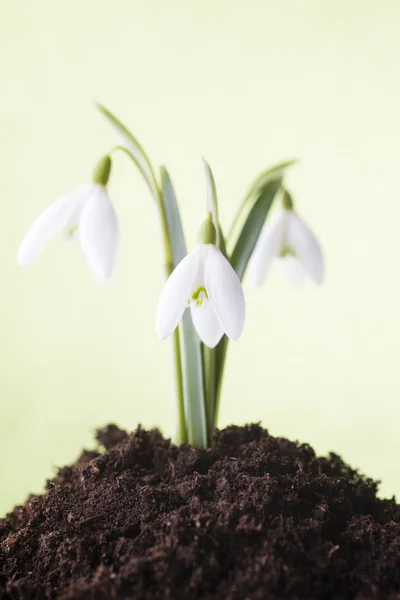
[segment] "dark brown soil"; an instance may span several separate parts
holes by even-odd
[[[317,458],[311,447],[272,437],[257,425],[241,428],[231,427],[217,434],[215,450],[198,450],[185,446],[175,447],[158,432],[139,429],[130,436],[112,425],[98,433],[97,439],[106,449],[105,453],[85,452],[75,465],[61,469],[43,496],[34,496],[0,522],[0,599],[44,599],[51,598],[108,600],[112,598],[186,600],[201,598],[209,600],[339,599],[400,598],[400,507],[393,501],[376,498],[377,484],[361,476],[333,453],[327,458]]]

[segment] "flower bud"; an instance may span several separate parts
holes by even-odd
[[[213,223],[212,216],[211,212],[208,214],[208,218],[204,222],[199,232],[199,242],[205,244],[215,244],[217,236],[215,227]]]
[[[106,155],[100,159],[96,165],[93,172],[92,181],[105,187],[107,184],[109,179],[112,163],[111,159],[109,155]]]
[[[285,210],[293,210],[293,208],[294,206],[292,197],[287,190],[284,190],[284,194],[282,200],[282,205]]]

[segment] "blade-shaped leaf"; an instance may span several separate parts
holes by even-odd
[[[240,233],[230,258],[230,261],[240,280],[242,280],[250,258],[258,239],[275,196],[279,189],[281,184],[280,178],[267,182],[262,189],[260,194],[250,211]]]
[[[199,447],[207,447],[208,441],[208,434],[206,418],[202,363],[201,343],[195,331],[192,321],[190,311],[186,310],[179,328],[180,332],[184,393],[186,424],[189,443]],[[174,188],[166,168],[161,167],[161,178],[162,196],[171,248],[174,269],[186,254],[186,244]]]
[[[202,362],[201,343],[194,328],[190,311],[185,310],[180,327],[182,354],[185,409],[189,444],[204,448],[208,446],[208,431],[206,417],[205,400]]]
[[[233,219],[231,227],[227,236],[227,243],[231,242],[232,238],[233,238],[243,214],[247,208],[249,203],[259,196],[263,188],[271,181],[281,178],[287,168],[297,163],[295,159],[291,160],[283,161],[263,171],[254,179],[249,188]]]
[[[187,249],[175,192],[168,171],[163,165],[160,170],[161,187],[170,241],[173,260],[173,269],[187,255]]]
[[[259,174],[254,180],[251,185],[246,195],[247,199],[256,194],[269,182],[280,178],[283,176],[284,172],[288,167],[292,166],[297,163],[297,159],[290,159],[292,160],[283,161],[273,166],[268,168]]]
[[[281,185],[281,179],[277,178],[265,184],[248,215],[240,233],[230,259],[232,266],[235,270],[240,280],[242,280],[246,270],[249,260],[257,242],[265,221],[274,199]],[[213,419],[215,424],[217,419],[220,399],[221,387],[228,343],[228,339],[225,335],[215,349],[215,371],[216,375],[215,388],[215,402],[214,415]]]
[[[137,164],[155,198],[157,194],[157,186],[152,166],[148,157],[143,148],[136,138],[132,134],[125,125],[106,108],[100,104],[96,104],[99,111],[105,116],[119,136],[122,146],[126,148],[132,156],[134,160]]]
[[[219,248],[222,253],[226,258],[227,256],[227,252],[225,238],[221,228],[221,226],[219,226],[218,234],[219,236]]]

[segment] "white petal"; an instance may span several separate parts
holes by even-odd
[[[305,268],[312,279],[318,284],[322,283],[324,272],[323,258],[321,248],[315,237],[311,231],[298,215],[292,211],[288,211],[287,240],[287,244],[295,250],[297,256]]]
[[[242,287],[236,273],[228,261],[218,249],[214,245],[210,245],[209,251],[205,264],[205,284],[209,299],[215,311],[224,331],[229,338],[235,340],[241,335],[244,326],[246,309],[245,304],[245,299]]]
[[[197,263],[196,274],[193,283],[193,288],[192,292],[196,291],[201,287],[205,287],[204,273],[205,263],[209,250],[209,244],[198,243],[193,250],[197,257]]]
[[[171,335],[181,320],[182,316],[192,292],[193,282],[195,277],[198,264],[198,253],[196,248],[179,263],[170,276],[165,284],[160,297],[157,309],[156,318],[156,330],[160,339],[165,339]]]
[[[283,240],[286,224],[286,211],[280,211],[274,215],[264,226],[252,255],[250,259],[249,268],[251,282],[255,286],[260,286],[264,281],[267,275],[272,262],[279,254],[282,247]]]
[[[64,233],[63,233],[65,241],[75,241],[79,239],[79,224],[82,214],[87,202],[95,191],[96,184],[87,184],[85,194],[81,197],[75,205],[74,209],[68,219],[67,223],[64,228]]]
[[[80,233],[80,241],[83,252],[89,265],[98,281],[104,284],[108,282],[114,271],[116,264],[120,242],[120,237],[118,223],[116,215],[105,188],[98,184],[92,184],[92,195],[85,205],[78,225]]]
[[[201,305],[197,306],[193,301],[191,304],[191,315],[194,326],[199,337],[204,344],[210,348],[214,348],[220,340],[224,332],[210,301],[206,298],[204,298]]]
[[[297,257],[288,255],[284,257],[279,259],[279,263],[285,277],[296,287],[298,287],[304,283],[307,273],[304,268],[302,264]]]
[[[19,246],[17,259],[19,266],[26,266],[37,256],[58,230],[64,227],[79,201],[87,192],[88,186],[84,185],[71,192],[61,197],[48,206],[34,222],[29,229]]]

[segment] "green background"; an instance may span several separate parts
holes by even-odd
[[[321,289],[309,283],[299,291],[293,290],[275,267],[262,290],[245,285],[249,313],[244,335],[230,350],[220,424],[260,421],[274,434],[309,442],[320,452],[335,450],[371,476],[382,479],[382,494],[400,493],[398,472],[400,399],[399,367],[400,295],[399,272],[400,38],[398,34],[400,3],[394,0],[219,0],[70,0],[0,1],[0,177],[1,208],[0,383],[0,509],[2,513],[31,492],[38,492],[57,466],[73,461],[83,446],[92,444],[94,427],[113,421],[127,428],[159,425],[168,436],[173,427],[173,383],[169,342],[159,342],[154,331],[154,313],[163,281],[158,223],[149,193],[125,156],[116,159],[110,189],[122,229],[121,256],[115,278],[106,289],[95,284],[77,246],[57,240],[26,271],[16,266],[16,249],[31,220],[53,199],[90,178],[93,163],[116,142],[113,132],[94,109],[91,99],[100,100],[132,128],[156,164],[166,163],[178,191],[189,244],[193,245],[204,210],[205,189],[201,155],[212,164],[219,191],[222,221],[226,228],[249,182],[257,172],[275,161],[298,156],[301,163],[290,171],[287,182],[297,202],[298,210],[320,238],[326,257],[326,281]]]

